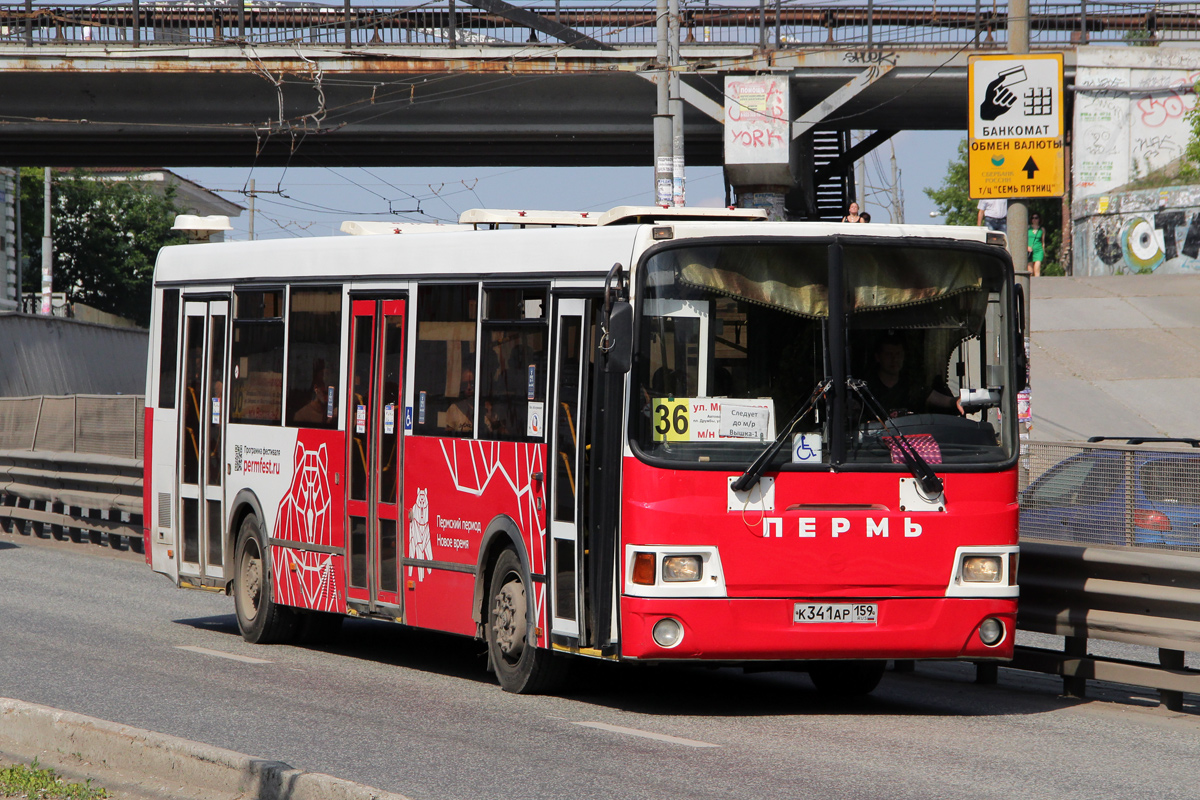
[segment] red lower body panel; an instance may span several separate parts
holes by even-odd
[[[794,623],[793,612],[795,600],[775,598],[664,599],[621,597],[621,656],[646,660],[673,659],[742,660],[875,659],[1012,659],[1016,612],[1016,599],[911,598],[883,599],[862,598],[858,602],[878,603],[878,623]],[[651,634],[652,625],[667,615],[683,623],[684,636],[677,646],[667,650],[654,643]],[[1006,634],[998,646],[988,647],[979,639],[978,625],[990,616],[1002,620]]]

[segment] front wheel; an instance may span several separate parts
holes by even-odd
[[[884,673],[886,665],[886,661],[832,661],[812,663],[808,669],[810,678],[818,690],[829,695],[839,697],[858,697],[867,695],[877,687]]]
[[[564,659],[546,650],[537,648],[529,635],[529,582],[519,558],[513,550],[507,549],[500,554],[492,573],[488,598],[486,636],[490,662],[501,686],[506,691],[520,694],[535,694],[548,692],[561,685],[566,676],[566,663]]]
[[[239,629],[246,641],[261,644],[286,642],[292,638],[298,625],[295,611],[278,605],[273,601],[270,562],[266,559],[258,519],[252,514],[246,517],[240,526],[236,548],[234,590],[236,613]]]

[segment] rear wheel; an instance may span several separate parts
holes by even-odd
[[[488,601],[486,632],[490,661],[502,688],[506,691],[522,694],[535,694],[551,691],[561,685],[565,678],[567,665],[564,659],[547,650],[537,648],[530,637],[529,604],[529,582],[519,558],[513,550],[507,549],[501,553],[492,572]]]
[[[857,697],[867,695],[877,687],[884,673],[886,665],[886,661],[831,661],[811,664],[808,671],[810,678],[818,690],[826,694],[839,697]]]
[[[239,629],[246,641],[261,644],[287,642],[294,636],[297,626],[297,614],[290,609],[277,605],[272,598],[272,579],[269,560],[265,559],[265,550],[257,517],[252,514],[246,517],[240,526],[236,548],[234,591],[236,613]]]

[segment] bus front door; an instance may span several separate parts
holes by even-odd
[[[584,504],[584,456],[586,452],[584,409],[585,392],[584,348],[591,328],[586,323],[588,300],[558,299],[556,315],[555,374],[553,391],[552,440],[550,444],[552,487],[550,502],[550,570],[552,602],[552,633],[580,642],[584,591],[583,581],[585,544],[582,540]]]
[[[352,301],[349,370],[351,389],[348,397],[346,506],[347,510],[346,571],[347,598],[351,607],[401,618],[403,613],[399,584],[400,574],[400,527],[398,511],[402,495],[403,399],[405,304],[403,299],[356,299]]]
[[[229,303],[224,299],[186,300],[184,312],[183,410],[180,416],[178,469],[181,539],[178,543],[177,554],[180,577],[219,579],[224,578],[223,447],[222,436],[225,414],[224,376],[226,365],[226,338]]]

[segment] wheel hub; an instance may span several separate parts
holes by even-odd
[[[256,616],[259,607],[262,579],[262,560],[248,553],[243,560],[240,578],[240,582],[243,603],[247,616],[252,619]]]
[[[521,581],[516,580],[506,583],[496,596],[493,611],[493,630],[495,641],[500,651],[507,659],[518,660],[524,648],[527,630],[526,615],[527,610],[525,588]]]

